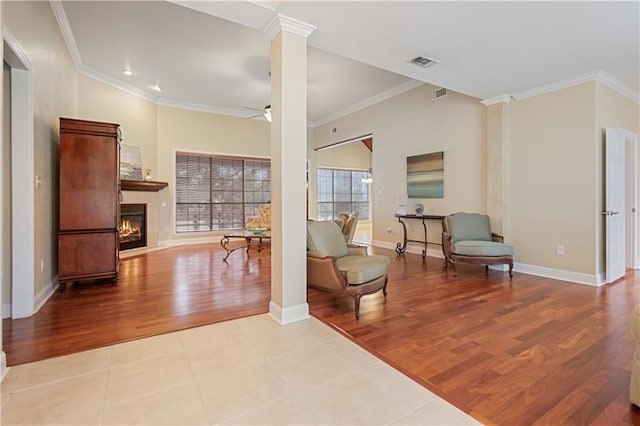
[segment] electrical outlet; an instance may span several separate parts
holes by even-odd
[[[44,271],[45,263],[44,259],[40,259],[40,270],[41,272]]]
[[[557,247],[556,251],[558,255],[564,255],[565,253],[565,246],[561,244],[558,244]]]
[[[391,234],[392,233],[392,229],[389,225],[386,230],[388,234]]]

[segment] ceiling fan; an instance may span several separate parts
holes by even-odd
[[[248,107],[243,107],[246,109],[258,111],[261,111],[261,113],[245,118],[250,119],[255,118],[260,116],[264,116],[268,122],[271,122],[271,105],[267,105],[262,109],[260,109]]]

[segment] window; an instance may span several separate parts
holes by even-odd
[[[369,219],[369,184],[361,182],[363,178],[367,177],[368,172],[364,171],[350,170],[324,169],[318,168],[318,220],[330,220],[336,218],[340,212],[345,212],[358,211],[361,219]]]
[[[244,228],[248,216],[257,215],[258,205],[269,203],[271,199],[270,190],[271,177],[270,160],[178,153],[176,157],[176,232],[186,232],[209,231]]]

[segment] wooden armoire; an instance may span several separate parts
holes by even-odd
[[[63,292],[68,282],[99,279],[111,279],[116,284],[119,266],[119,174],[120,130],[118,124],[97,122],[64,118],[60,118],[59,169],[59,215],[58,254],[59,282]]]

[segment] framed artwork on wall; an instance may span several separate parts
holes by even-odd
[[[407,157],[407,193],[410,198],[443,198],[444,190],[444,154],[441,150],[440,152],[431,153]]]
[[[140,147],[126,145],[122,144],[120,152],[120,178],[126,180],[143,180],[142,166],[141,161]]]

